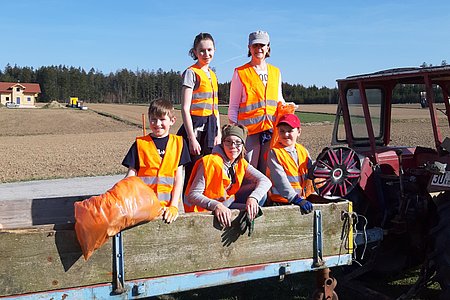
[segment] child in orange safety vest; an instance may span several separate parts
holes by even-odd
[[[184,139],[180,136],[169,134],[169,129],[174,124],[176,119],[172,102],[162,99],[151,101],[148,111],[149,125],[151,131],[150,135],[138,137],[129,150],[122,163],[128,170],[126,177],[133,176],[138,176],[153,189],[165,211],[162,218],[168,223],[175,221],[178,216],[178,207],[182,193],[183,183],[183,166],[190,161],[188,148]]]
[[[208,33],[200,33],[195,37],[193,46],[189,52],[190,55],[196,62],[184,71],[182,77],[181,104],[181,112],[183,120],[183,124],[180,128],[177,134],[183,136],[186,140],[188,144],[191,157],[191,162],[185,166],[185,176],[184,187],[185,189],[194,165],[196,161],[205,155],[210,154],[214,146],[220,143],[220,121],[218,109],[218,81],[215,74],[209,65],[214,56],[215,50],[215,45],[213,37]]]
[[[313,192],[311,180],[307,178],[308,170],[312,166],[312,161],[306,148],[297,142],[297,140],[301,133],[301,124],[299,118],[294,114],[286,114],[281,116],[277,124],[278,136],[278,141],[270,151],[268,159],[268,175],[272,182],[272,187],[269,194],[270,200],[274,205],[287,204],[292,204],[299,205],[303,213],[307,213],[311,212],[313,208],[311,203],[305,199]]]
[[[222,225],[226,227],[231,226],[231,209],[245,209],[251,221],[258,215],[259,207],[263,205],[267,198],[267,193],[270,188],[271,184],[270,180],[263,174],[245,160],[244,155],[244,146],[247,134],[247,129],[241,125],[225,125],[222,130],[222,143],[214,148],[212,154],[204,156],[195,165],[185,193],[184,203],[185,211],[189,212],[212,211]]]

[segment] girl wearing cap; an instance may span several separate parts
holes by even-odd
[[[266,164],[265,155],[269,149],[271,136],[275,121],[277,105],[279,101],[284,102],[281,86],[282,81],[279,69],[267,63],[266,58],[270,56],[270,42],[268,33],[264,31],[256,31],[249,34],[248,52],[248,56],[252,58],[249,62],[235,69],[231,83],[228,116],[230,124],[241,124],[247,127],[249,134],[246,143],[246,149],[249,149],[246,157],[250,164],[257,168],[264,173],[266,170]]]
[[[313,192],[311,180],[307,178],[308,170],[312,166],[312,161],[306,148],[297,142],[301,132],[301,124],[299,118],[294,114],[284,114],[279,120],[277,124],[277,128],[279,136],[278,140],[274,147],[270,150],[268,158],[268,175],[272,182],[272,187],[269,194],[270,200],[273,204],[292,204],[299,205],[303,213],[309,213],[313,209],[312,204],[305,199]]]
[[[258,212],[259,206],[263,205],[267,197],[267,193],[271,186],[271,182],[267,177],[252,166],[244,159],[244,145],[247,134],[247,129],[241,125],[224,125],[222,129],[222,143],[214,147],[212,154],[204,156],[195,165],[185,193],[184,206],[186,212],[213,211],[218,220],[223,226],[227,227],[231,226],[231,208],[245,208],[250,219],[254,219]],[[250,184],[243,184],[244,179]]]
[[[200,33],[195,37],[193,45],[189,52],[190,56],[197,62],[189,67],[183,74],[181,111],[183,120],[183,124],[177,134],[182,136],[187,140],[191,157],[191,162],[185,166],[185,188],[195,162],[201,157],[211,153],[213,147],[217,144],[219,144],[221,139],[219,130],[220,126],[220,121],[218,109],[218,83],[216,74],[208,67],[214,56],[215,50],[214,38],[208,33]]]

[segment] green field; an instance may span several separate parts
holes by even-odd
[[[314,123],[318,122],[322,123],[325,122],[330,123],[334,123],[335,119],[335,114],[320,113],[304,112],[296,112],[296,114],[300,119],[302,123]],[[228,113],[228,106],[224,106],[220,105],[219,108],[219,113],[222,115],[227,115]],[[179,104],[175,105],[175,109],[180,110],[181,110],[181,106],[182,105]]]
[[[334,123],[335,119],[335,115],[333,114],[320,113],[300,112],[296,112],[296,114],[300,119],[302,123],[324,122],[333,123]]]

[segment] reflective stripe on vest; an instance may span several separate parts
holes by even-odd
[[[191,104],[191,110],[195,109],[199,110],[197,109],[207,110],[211,110],[211,105],[207,103],[194,103],[196,104]],[[218,111],[218,104],[214,104],[213,109],[216,111]]]
[[[291,155],[281,146],[275,146],[272,150],[281,166],[282,166],[286,174],[286,176],[291,186],[299,196],[306,197],[312,192],[311,188],[311,181],[307,177],[308,169],[308,165],[310,161],[307,150],[300,144],[296,144],[295,146],[298,158],[295,162]],[[275,187],[275,183],[271,189],[271,200],[275,202],[288,203],[288,200],[280,195],[278,190]]]
[[[223,202],[236,194],[240,188],[248,165],[248,162],[244,159],[240,159],[235,166],[236,183],[235,183],[227,190],[232,180],[228,176],[227,172],[224,169],[224,164],[222,156],[216,153],[205,156],[195,163],[192,174],[196,174],[199,164],[203,164],[205,183],[205,188],[203,194],[208,198]],[[206,209],[189,203],[185,196],[184,204],[185,212],[196,212],[207,211]],[[192,184],[193,176],[191,176],[186,189],[186,194],[188,194]]]
[[[190,114],[196,116],[209,116],[214,113],[218,117],[218,83],[217,78],[214,72],[209,68],[210,77],[209,79],[205,72],[195,64],[190,67],[190,68],[196,75],[197,80],[199,84],[197,88],[193,91],[192,100],[190,108]]]
[[[168,177],[156,177],[143,176],[139,177],[147,184],[149,185],[152,184],[160,184],[173,185],[174,183],[174,178]]]
[[[173,188],[176,174],[181,156],[183,145],[183,137],[170,134],[166,147],[164,157],[162,160],[153,141],[150,136],[140,137],[136,139],[136,142],[138,151],[139,165],[138,176],[154,190],[161,204],[168,205],[171,200],[171,195]]]
[[[249,118],[238,122],[241,124],[247,127],[248,127],[251,125],[258,124],[263,122],[266,120],[268,120],[274,123],[276,118],[275,116],[264,115],[259,117]]]
[[[250,134],[254,134],[271,129],[274,127],[276,116],[276,112],[279,95],[280,73],[279,69],[267,63],[268,73],[268,80],[266,86],[265,86],[256,72],[250,64],[246,64],[236,69],[236,70],[241,81],[247,98],[246,102],[240,104],[238,112],[238,123],[246,126]]]

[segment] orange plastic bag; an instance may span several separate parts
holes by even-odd
[[[277,142],[279,137],[278,130],[276,126],[278,122],[282,115],[289,114],[295,114],[295,109],[296,111],[297,106],[295,103],[289,102],[283,103],[278,101],[276,115],[276,119],[271,141],[270,147],[271,149],[275,146]]]
[[[163,210],[156,195],[153,190],[138,177],[127,177],[115,184],[112,188],[102,195],[92,197],[83,201],[74,203],[75,213],[75,231],[85,259],[86,261],[93,253],[93,252],[107,242],[108,238],[118,233],[122,230],[142,222],[150,221],[158,217],[162,214]]]

